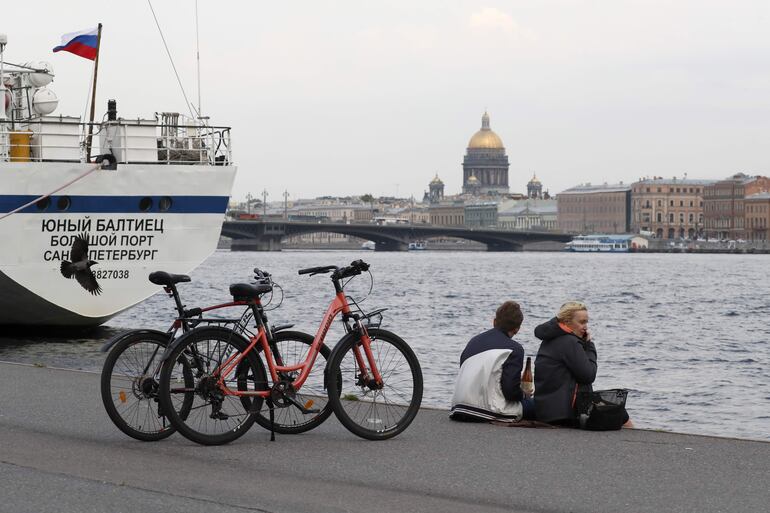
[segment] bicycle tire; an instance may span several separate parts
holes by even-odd
[[[394,437],[406,429],[418,413],[422,398],[423,386],[422,374],[418,359],[408,344],[395,334],[385,330],[372,328],[367,331],[372,341],[371,349],[384,383],[381,389],[374,390],[359,382],[359,374],[353,348],[361,345],[360,334],[355,332],[345,336],[334,349],[327,372],[328,395],[336,416],[347,429],[359,437],[371,440],[384,440]]]
[[[158,385],[157,376],[147,375],[158,370],[158,364],[170,338],[167,334],[151,332],[137,332],[128,335],[112,347],[104,362],[100,379],[100,389],[103,405],[111,421],[125,434],[135,439],[143,441],[158,441],[166,438],[175,432],[175,429],[162,413],[158,400]]]
[[[248,341],[234,331],[218,327],[201,327],[193,330],[179,338],[177,343],[164,362],[161,372],[159,394],[162,408],[171,422],[181,434],[190,440],[203,445],[220,445],[232,442],[247,432],[254,422],[257,413],[246,406],[239,396],[223,395],[212,374],[229,357],[242,352],[248,347]],[[260,387],[267,382],[264,366],[253,350],[242,359],[248,364],[239,365],[235,373],[227,378],[228,388],[245,389],[247,372],[255,377],[250,381]],[[174,370],[180,365],[188,365],[193,371],[190,376],[175,374]],[[186,412],[183,406],[188,399],[193,403]]]
[[[304,414],[293,405],[274,409],[274,432],[281,434],[298,434],[306,432],[315,428],[322,424],[333,412],[324,385],[324,374],[323,370],[331,352],[327,345],[322,344],[319,349],[318,358],[323,358],[323,366],[317,360],[314,364],[314,368],[301,388],[296,394],[296,400],[301,404],[305,405],[312,400],[312,408],[321,410],[317,413]],[[295,365],[304,361],[314,338],[306,333],[295,331],[280,331],[275,333],[273,337],[283,359],[284,365]],[[271,429],[267,402],[263,402],[259,409],[259,414],[254,421],[265,429]],[[264,358],[264,353],[260,350],[259,354]],[[314,369],[320,365],[320,371]]]

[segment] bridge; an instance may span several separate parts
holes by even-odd
[[[283,220],[239,220],[223,222],[221,235],[239,241],[238,246],[242,249],[261,251],[276,251],[281,249],[281,240],[286,237],[319,232],[344,234],[375,242],[375,251],[406,251],[410,242],[439,237],[450,237],[470,240],[486,244],[488,251],[521,251],[524,244],[545,241],[568,242],[571,236],[558,233],[530,231],[516,231],[488,228],[473,228],[418,224],[381,225],[364,223],[356,224],[321,222],[307,222]]]

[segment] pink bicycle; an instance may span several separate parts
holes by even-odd
[[[199,327],[177,339],[167,350],[160,375],[159,396],[164,413],[181,434],[191,440],[204,445],[224,444],[239,438],[268,410],[271,419],[276,410],[289,409],[311,416],[318,412],[312,408],[317,400],[327,399],[339,421],[354,434],[370,440],[388,439],[402,432],[415,418],[422,400],[423,383],[420,365],[412,349],[398,335],[379,328],[385,308],[365,313],[344,292],[344,286],[354,277],[370,269],[365,262],[358,260],[345,267],[327,266],[304,269],[298,273],[312,275],[330,273],[335,292],[303,360],[293,364],[286,364],[272,352],[272,335],[258,313],[261,295],[270,291],[269,285],[234,284],[230,288],[234,301],[245,301],[252,307],[257,331],[248,338],[231,329],[220,327]],[[335,345],[322,374],[326,397],[300,396],[307,381],[320,374],[314,365],[332,322],[340,316],[346,333]],[[325,418],[316,417],[319,425]]]

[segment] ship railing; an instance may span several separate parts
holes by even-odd
[[[173,125],[160,123],[156,120],[126,119],[91,124],[62,116],[49,116],[20,121],[0,120],[0,162],[86,162],[100,155],[111,154],[119,164],[143,164],[164,165],[175,164],[198,165],[232,165],[232,156],[230,127],[214,126],[202,123],[185,125]],[[87,131],[90,124],[92,129],[90,152],[87,147]]]

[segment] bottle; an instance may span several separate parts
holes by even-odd
[[[525,394],[529,397],[533,396],[534,390],[534,386],[533,375],[531,365],[531,357],[527,357],[526,361],[525,368],[522,374],[520,387]]]
[[[532,371],[531,364],[531,357],[527,357],[524,370],[521,377],[521,382],[520,386],[525,395],[529,397],[533,396],[534,390],[534,384]]]

